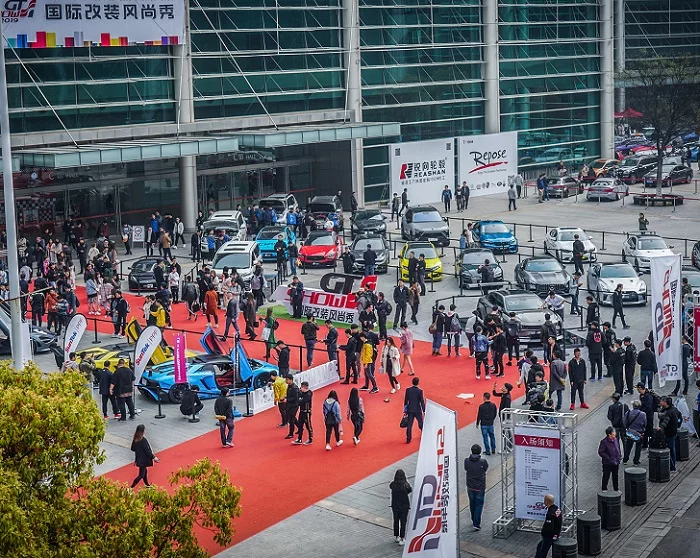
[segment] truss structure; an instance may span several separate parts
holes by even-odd
[[[578,508],[577,455],[577,415],[572,413],[557,413],[512,409],[504,409],[501,414],[502,434],[501,448],[502,500],[502,515],[493,522],[491,535],[495,538],[507,538],[516,531],[540,532],[542,521],[519,519],[515,517],[516,502],[515,475],[516,468],[524,465],[516,463],[514,451],[514,431],[517,426],[526,426],[532,428],[540,428],[544,431],[558,430],[561,443],[561,464],[560,489],[561,501],[557,503],[563,514],[562,536],[576,537],[576,517],[582,512]]]

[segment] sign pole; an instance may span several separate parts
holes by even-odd
[[[22,338],[22,324],[23,320],[19,282],[19,265],[17,247],[17,238],[15,204],[13,186],[13,171],[11,145],[11,134],[9,120],[8,94],[5,59],[5,36],[0,27],[0,129],[2,152],[3,189],[4,193],[5,219],[7,239],[8,275],[10,294],[9,304],[11,321],[10,342],[14,368],[18,370],[22,368],[31,355],[25,354]]]

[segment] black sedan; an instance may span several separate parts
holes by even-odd
[[[656,168],[658,160],[656,156],[642,155],[637,156],[629,156],[624,159],[619,167],[615,170],[613,174],[624,182],[634,184],[643,180],[643,178],[647,173]]]
[[[380,234],[384,237],[387,229],[386,222],[386,216],[382,214],[379,209],[361,209],[354,213],[351,219],[351,233],[353,240],[357,234]]]
[[[130,268],[128,279],[129,290],[133,291],[144,290],[158,290],[158,286],[155,277],[154,270],[157,264],[165,259],[157,257],[146,257],[135,261]]]
[[[350,250],[354,257],[353,271],[359,273],[364,273],[364,254],[369,244],[377,256],[375,267],[375,273],[386,273],[388,270],[388,265],[390,257],[388,241],[380,234],[364,234],[356,236],[351,246]]]
[[[672,186],[677,184],[688,183],[693,179],[693,172],[691,168],[683,165],[668,164],[664,164],[661,170],[661,187],[667,187]],[[655,187],[657,180],[657,169],[655,168],[644,176],[644,183],[646,187]]]
[[[459,259],[455,264],[455,274],[458,278],[460,287],[466,289],[479,287],[481,282],[481,275],[477,269],[488,260],[494,275],[494,282],[503,282],[503,271],[491,250],[475,248],[464,250]]]
[[[552,289],[558,294],[568,294],[568,283],[571,277],[562,264],[554,258],[545,256],[536,257],[525,259],[515,267],[515,281],[518,286],[527,291],[534,292],[541,296],[546,296]]]

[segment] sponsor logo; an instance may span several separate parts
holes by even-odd
[[[22,18],[29,18],[33,17],[34,9],[36,4],[36,0],[8,0],[4,2],[2,12],[2,19],[3,23],[13,23],[17,22]]]
[[[661,301],[657,303],[654,309],[654,323],[658,340],[656,350],[657,356],[661,356],[664,352],[670,348],[672,335],[674,328],[674,311],[677,292],[677,280],[671,280],[672,269],[667,269],[664,276],[662,296]]]
[[[139,366],[145,357],[149,350],[149,349],[153,344],[157,338],[159,331],[155,329],[148,337],[144,345],[136,357],[135,362],[135,366]]]
[[[68,355],[71,351],[71,349],[77,338],[82,329],[84,331],[85,321],[82,317],[75,323],[75,328],[65,344],[64,352]]]
[[[332,273],[323,275],[320,281],[320,286],[326,293],[341,294],[349,294],[353,292],[353,287],[357,278],[357,277],[349,275]],[[371,290],[376,288],[377,280],[377,275],[362,277],[361,287],[369,286]]]
[[[413,179],[417,182],[422,182],[428,179],[446,176],[446,158],[426,161],[408,162],[400,164],[400,170],[399,179],[402,181]]]
[[[486,169],[508,164],[507,158],[507,149],[483,152],[479,151],[470,151],[470,155],[473,159],[475,167],[469,171],[469,174]]]

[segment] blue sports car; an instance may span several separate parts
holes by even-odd
[[[278,239],[278,235],[282,235],[282,239],[287,246],[291,242],[296,242],[296,238],[294,233],[290,227],[282,225],[270,225],[262,228],[258,233],[256,238],[262,257],[263,261],[276,261],[277,255],[274,246]],[[285,258],[288,258],[288,253],[285,249]]]
[[[244,395],[247,387],[251,390],[266,386],[270,380],[270,372],[279,368],[260,360],[248,358],[240,342],[229,352],[227,347],[219,340],[211,328],[207,328],[200,341],[207,354],[187,358],[187,377],[189,386],[198,386],[200,399],[210,399],[218,397],[221,388],[228,387],[231,391],[231,395]],[[144,372],[137,386],[140,393],[157,401],[159,397],[173,403],[180,403],[187,384],[175,384],[174,379],[174,365],[172,360],[152,367]]]
[[[502,221],[496,220],[488,220],[475,223],[472,230],[475,243],[482,248],[492,250],[495,254],[496,252],[507,253],[517,253],[518,249],[518,241],[511,230]]]

